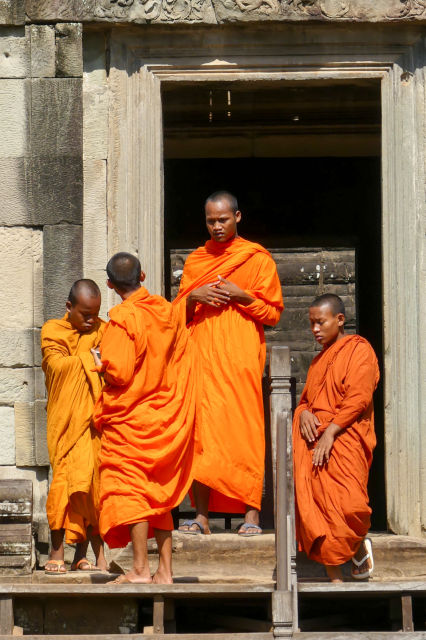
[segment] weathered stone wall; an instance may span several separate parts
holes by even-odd
[[[63,315],[70,282],[82,275],[82,206],[83,202],[82,171],[82,28],[80,24],[24,25],[25,19],[23,2],[1,3],[0,22],[14,22],[23,26],[0,26],[0,171],[0,286],[2,293],[2,312],[0,320],[0,478],[29,478],[34,480],[34,508],[39,540],[48,541],[44,505],[47,491],[49,463],[46,444],[46,421],[44,377],[41,369],[40,328],[46,319]]]
[[[309,305],[315,297],[324,293],[334,293],[342,297],[347,312],[346,331],[353,334],[356,330],[356,262],[354,249],[272,249],[271,253],[276,263],[284,297],[285,309],[278,324],[274,327],[265,327],[265,334],[267,345],[281,343],[290,347],[291,355],[291,373],[296,382],[296,393],[298,398],[302,392],[310,362],[319,350],[310,330],[308,311]],[[176,296],[184,264],[190,250],[172,250],[170,254],[171,274],[171,291],[172,299]]]

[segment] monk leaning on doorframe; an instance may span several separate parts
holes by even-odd
[[[216,192],[207,199],[205,205],[206,226],[211,238],[188,257],[184,267],[179,293],[173,304],[186,307],[187,320],[195,350],[195,364],[197,375],[196,447],[193,492],[196,508],[196,519],[183,522],[179,530],[190,534],[209,533],[208,511],[239,513],[245,513],[245,521],[238,530],[241,535],[260,535],[259,518],[263,483],[265,446],[262,389],[262,376],[266,353],[263,325],[274,326],[279,321],[283,306],[281,287],[275,264],[269,252],[260,245],[241,238],[237,233],[237,224],[242,220],[236,198],[228,192]]]
[[[352,578],[362,579],[370,576],[374,568],[371,541],[365,537],[370,527],[370,513],[367,486],[369,470],[376,441],[374,429],[373,395],[379,380],[379,370],[376,356],[369,342],[358,335],[344,335],[345,310],[342,300],[334,294],[325,294],[314,300],[309,310],[311,328],[317,342],[323,347],[310,366],[305,387],[294,416],[293,427],[294,451],[294,471],[296,506],[296,532],[300,547],[312,559],[325,565],[329,578],[335,582],[342,582],[343,576],[340,565],[352,559]]]
[[[69,543],[77,543],[72,570],[97,570],[106,569],[106,563],[98,528],[98,497],[99,485],[97,458],[100,446],[100,436],[91,424],[94,405],[100,393],[102,384],[99,374],[95,370],[91,349],[99,346],[106,323],[98,318],[101,301],[101,294],[95,282],[86,278],[73,283],[66,306],[67,312],[62,319],[49,320],[44,325],[41,332],[42,366],[45,376],[48,397],[47,404],[47,442],[53,477],[48,496],[46,508],[51,535],[52,549],[44,572],[57,575],[65,572],[63,538]],[[96,556],[96,566],[92,565],[85,557],[89,538]]]
[[[133,544],[133,569],[114,582],[172,583],[172,509],[182,501],[192,483],[193,435],[195,403],[194,379],[191,353],[184,316],[161,296],[152,295],[140,284],[145,278],[138,259],[129,253],[117,253],[107,264],[108,284],[122,299],[122,303],[110,310],[110,320],[100,347],[102,361],[96,360],[106,382],[94,413],[95,424],[102,431],[100,462],[100,530],[105,541],[113,548],[126,546],[130,540]],[[152,529],[158,545],[160,565],[152,578],[148,562],[147,541]]]

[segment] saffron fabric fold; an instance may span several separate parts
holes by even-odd
[[[105,375],[112,384],[105,384],[94,413],[95,424],[101,432],[100,475],[101,488],[100,503],[100,530],[102,536],[111,548],[125,546],[130,540],[129,525],[143,521],[149,521],[151,536],[153,528],[168,530],[174,528],[170,511],[182,501],[192,483],[193,435],[195,404],[194,375],[192,364],[192,353],[183,316],[167,301],[142,287],[110,311],[110,319],[101,346],[101,354]]]
[[[86,539],[87,527],[92,525],[94,534],[98,533],[99,479],[97,459],[100,447],[100,438],[92,423],[92,416],[95,403],[101,391],[102,383],[100,375],[94,369],[94,361],[89,349],[98,347],[106,325],[100,318],[90,333],[81,333],[74,329],[66,315],[61,319],[48,320],[44,325],[41,334],[42,363],[48,396],[47,405],[47,444],[53,475],[46,506],[50,530],[65,529],[65,538],[68,543],[81,542]]]
[[[197,304],[192,321],[188,325],[194,349],[197,386],[197,401],[195,443],[194,478],[211,488],[209,506],[210,511],[244,513],[246,504],[259,509],[262,497],[265,447],[262,378],[266,354],[263,324],[273,326],[279,321],[283,306],[281,286],[274,261],[268,251],[258,244],[237,237],[226,243],[210,240],[191,254],[185,264],[179,292],[174,304],[178,307],[184,306],[188,294],[194,289],[217,280],[218,275],[233,282],[255,299],[250,305],[232,304],[218,308]]]
[[[374,429],[373,395],[380,377],[376,355],[367,340],[357,335],[346,335],[315,357],[309,369],[306,384],[293,419],[293,446],[296,507],[296,534],[300,549],[305,551],[310,558],[325,565],[336,566],[344,563],[353,557],[369,529],[371,512],[367,490],[368,476],[376,440]],[[301,413],[307,408],[322,422],[318,429],[319,436],[331,422],[344,429],[335,438],[329,462],[320,467],[312,467],[312,454],[316,443],[310,444],[301,436],[299,424]]]

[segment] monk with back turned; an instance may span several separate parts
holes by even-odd
[[[185,305],[188,325],[195,350],[194,354],[197,384],[196,441],[193,494],[195,499],[196,517],[182,524],[179,530],[191,534],[210,533],[208,517],[210,511],[244,514],[245,521],[239,529],[240,536],[260,535],[259,516],[263,487],[265,447],[262,390],[262,377],[266,353],[263,325],[273,326],[278,322],[283,308],[281,287],[275,264],[269,252],[260,245],[241,238],[237,233],[237,225],[242,218],[235,197],[227,192],[216,192],[207,199],[205,205],[205,222],[211,238],[189,256],[185,264],[179,292],[174,304],[178,306]]]
[[[365,537],[369,529],[371,509],[368,500],[367,486],[369,470],[376,441],[374,429],[373,394],[379,379],[377,359],[371,345],[359,335],[344,334],[345,310],[342,300],[334,294],[324,294],[312,302],[309,313],[312,331],[317,342],[322,345],[322,351],[314,359],[309,369],[306,384],[294,416],[293,427],[297,539],[300,547],[312,559],[324,565],[331,580],[338,583],[344,579],[340,565],[352,559],[352,575],[356,580],[370,577],[374,568],[371,541]]]
[[[109,311],[110,320],[100,347],[101,361],[97,359],[98,368],[104,372],[105,385],[95,410],[95,423],[101,432],[100,477],[100,532],[111,548],[124,547],[130,540],[133,544],[133,567],[127,574],[118,578],[117,582],[172,583],[172,509],[182,501],[192,481],[193,433],[195,404],[193,367],[184,316],[161,296],[151,295],[141,284],[145,278],[138,259],[129,253],[117,253],[107,264],[108,284],[122,298],[122,302]],[[152,578],[148,562],[147,540],[154,533],[159,551],[159,566]]]
[[[102,297],[98,287],[92,280],[84,279],[73,283],[66,306],[67,312],[62,319],[49,320],[44,325],[41,332],[42,366],[45,375],[48,398],[47,403],[47,443],[53,475],[46,506],[52,544],[50,556],[44,571],[55,576],[65,572],[63,540],[77,545],[71,569],[84,571],[106,569],[106,563],[98,528],[99,502],[98,454],[100,447],[100,436],[93,427],[92,416],[95,403],[101,391],[102,383],[100,376],[94,369],[94,361],[91,349],[99,346],[106,323],[98,317]],[[96,558],[96,566],[89,562],[85,556],[90,539]]]

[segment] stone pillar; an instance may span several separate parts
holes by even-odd
[[[24,478],[33,480],[35,532],[40,541],[47,542],[45,507],[49,463],[46,444],[46,422],[44,378],[41,370],[40,329],[45,319],[63,315],[65,302],[72,281],[82,275],[82,61],[81,47],[82,29],[81,24],[36,24],[25,26],[24,2],[5,2],[0,9],[0,22],[15,25],[0,27],[0,165],[2,176],[0,187],[0,283],[3,294],[0,324],[0,478]]]

